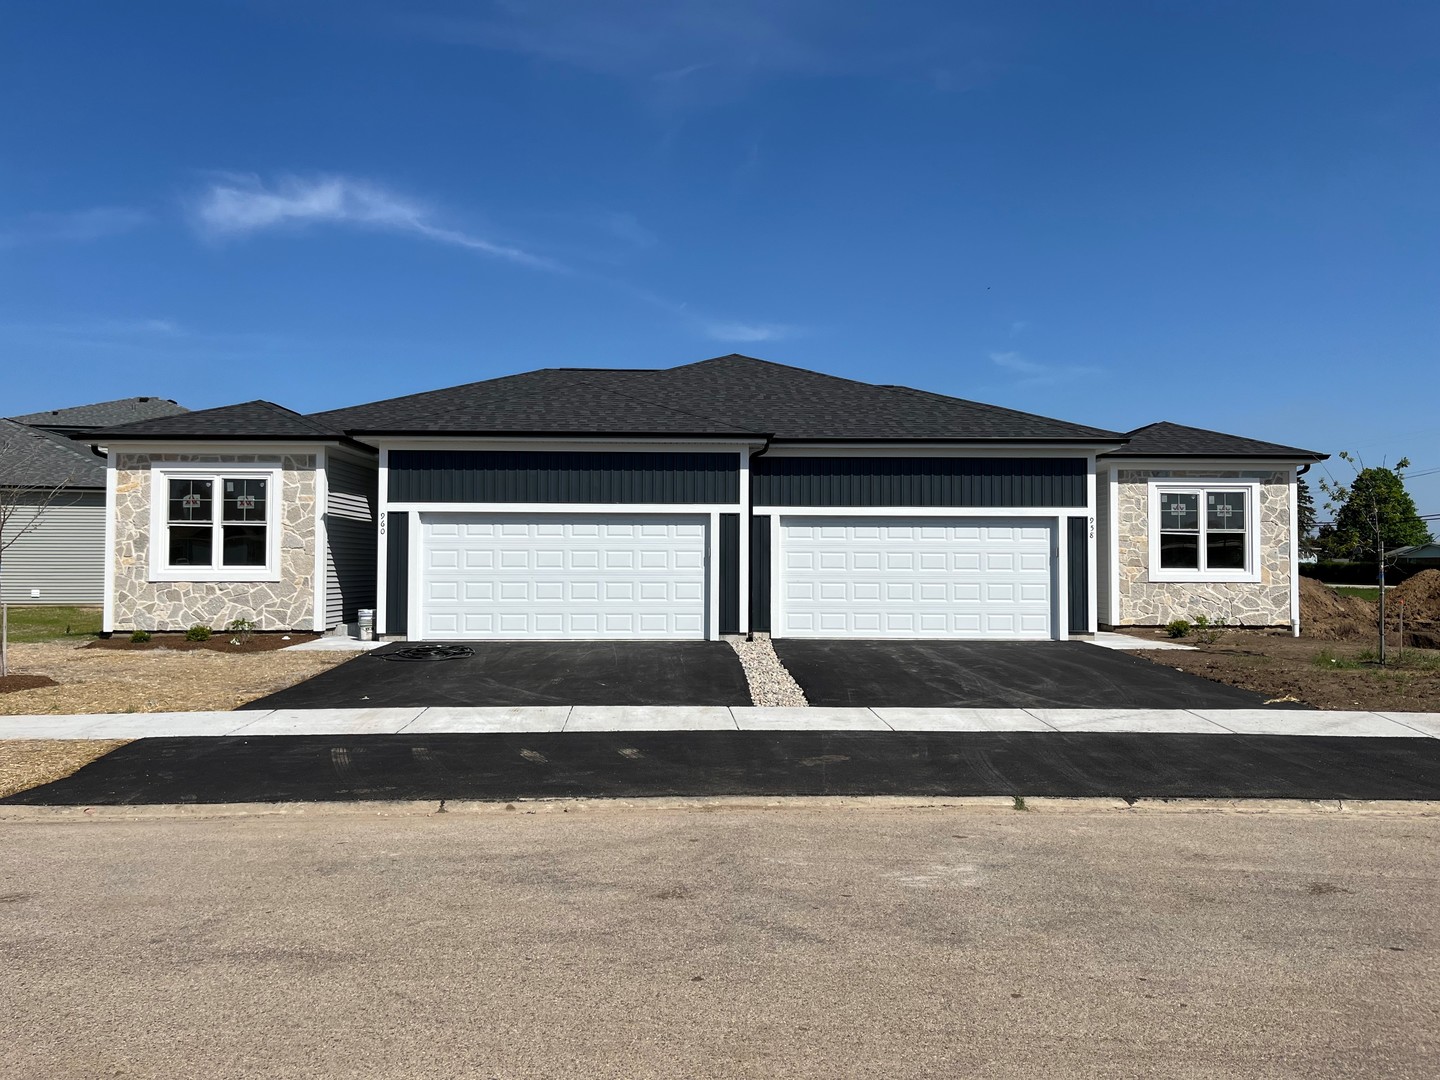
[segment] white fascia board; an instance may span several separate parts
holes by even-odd
[[[240,442],[208,441],[195,440],[139,441],[130,442],[113,440],[106,444],[111,451],[123,453],[141,453],[161,455],[176,454],[194,455],[205,454],[257,454],[292,455],[317,453],[320,449],[334,445],[333,441],[289,442],[256,440]]]
[[[421,436],[389,437],[369,435],[361,437],[367,444],[387,450],[430,450],[445,449],[461,451],[495,450],[566,451],[638,451],[661,452],[694,451],[697,447],[716,452],[733,452],[758,448],[764,445],[764,440],[732,437],[713,437],[636,439],[632,437],[616,437],[536,438],[517,436],[474,437],[470,436]]]
[[[1027,517],[1056,519],[1086,513],[1086,507],[950,507],[864,506],[860,507],[838,506],[757,506],[752,511],[757,515],[771,515],[777,517],[920,517],[947,518],[1002,518]]]
[[[384,504],[389,510],[398,512],[506,514],[690,514],[731,513],[741,511],[741,503],[681,504],[602,503],[556,503],[534,502],[507,503],[465,502],[461,503],[439,502],[408,502],[397,501]]]
[[[1101,463],[1118,469],[1159,470],[1172,470],[1179,469],[1188,471],[1202,469],[1237,471],[1265,469],[1282,470],[1295,468],[1297,459],[1267,458],[1151,458],[1107,457]]]
[[[937,457],[982,458],[1004,457],[1065,458],[1085,457],[1104,453],[1124,445],[1119,443],[1075,444],[994,443],[982,444],[959,444],[951,442],[925,442],[905,443],[877,441],[873,442],[815,443],[789,442],[772,444],[765,457],[825,457],[834,456],[857,457]]]

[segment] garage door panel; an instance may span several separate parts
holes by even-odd
[[[707,525],[705,518],[664,515],[555,515],[422,514],[422,634],[431,638],[705,637],[708,584],[706,563]]]
[[[780,633],[793,636],[920,637],[1050,637],[1053,590],[1052,529],[1016,520],[967,521],[837,518],[830,520],[782,520]]]

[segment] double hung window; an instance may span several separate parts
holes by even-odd
[[[1151,580],[1256,580],[1256,555],[1254,509],[1257,493],[1255,484],[1170,483],[1158,482],[1151,484]]]
[[[158,515],[151,577],[168,580],[264,580],[278,574],[277,498],[278,470],[226,469],[203,470],[189,469],[159,470],[154,480]]]

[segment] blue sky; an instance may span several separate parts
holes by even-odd
[[[1440,247],[1440,6],[1424,3],[856,3],[849,0],[498,0],[486,3],[259,2],[47,3],[8,4],[0,53],[0,415],[142,393],[172,397],[195,409],[261,396],[307,412],[545,366],[668,366],[734,351],[871,381],[900,383],[1123,430],[1162,418],[1389,462],[1408,453],[1421,512],[1440,513]]]

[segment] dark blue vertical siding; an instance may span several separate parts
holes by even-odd
[[[752,516],[751,524],[750,573],[750,632],[771,632],[771,520],[769,515]]]
[[[760,506],[848,507],[853,506],[1082,507],[1086,505],[1086,462],[1084,458],[768,457],[752,461],[753,504]]]
[[[1089,562],[1088,518],[1070,517],[1068,521],[1068,604],[1069,634],[1081,634],[1090,632],[1088,611],[1089,601],[1088,566]]]
[[[719,593],[719,631],[723,634],[738,634],[740,630],[739,620],[740,578],[739,542],[740,538],[740,514],[720,514],[719,520],[718,555]]]
[[[409,523],[409,514],[405,512],[389,512],[387,516],[387,538],[386,635],[406,634],[408,630]]]
[[[739,502],[738,454],[730,453],[590,452],[556,451],[435,451],[391,451],[389,455],[389,501],[463,503],[510,502],[700,504]]]

